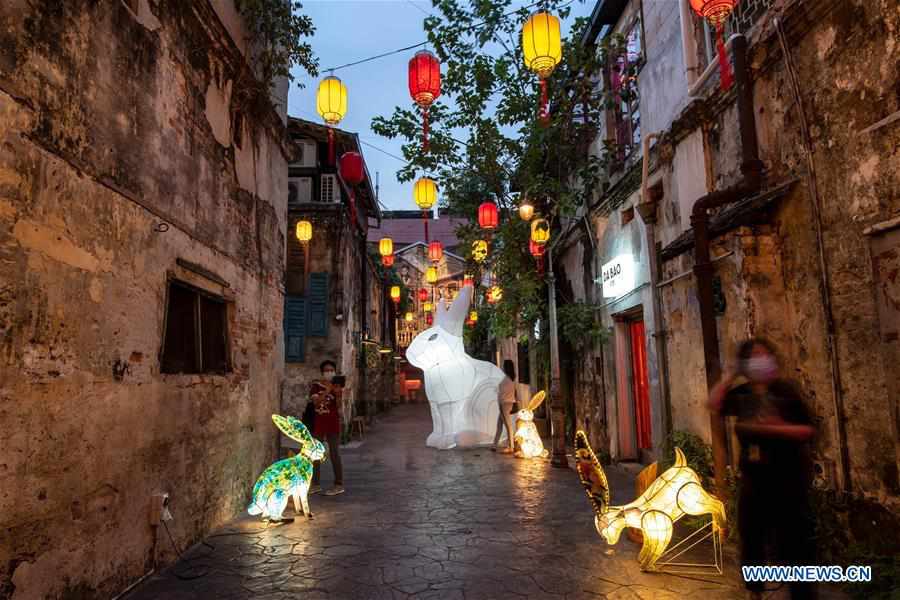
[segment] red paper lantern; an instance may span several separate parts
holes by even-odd
[[[421,50],[410,60],[408,68],[408,84],[411,97],[422,110],[423,114],[423,149],[427,152],[429,148],[428,133],[428,114],[431,104],[439,97],[441,90],[441,80],[440,63],[436,56],[427,50]]]
[[[428,290],[425,288],[420,288],[418,292],[419,301],[421,302],[425,302],[428,298]]]
[[[392,254],[388,255],[382,256],[382,264],[387,267],[389,267],[393,266],[395,259],[394,255]]]
[[[724,43],[724,27],[727,20],[740,0],[690,0],[691,8],[701,17],[709,21],[716,31],[717,53],[720,70],[721,89],[725,90],[729,89],[733,82],[733,75]]]
[[[362,157],[359,153],[353,152],[347,152],[342,155],[339,160],[339,172],[341,177],[350,187],[350,210],[351,222],[357,222],[355,200],[355,195],[353,187],[362,183],[364,179],[364,165]]]
[[[431,326],[433,323],[433,315],[430,313],[426,313],[425,317],[425,321],[428,326]]]
[[[433,241],[429,243],[428,250],[428,256],[431,261],[435,262],[439,262],[443,256],[443,244],[439,241]]]
[[[489,201],[481,204],[478,210],[478,220],[481,228],[487,230],[494,230],[498,225],[499,219],[497,205]]]
[[[539,244],[532,240],[529,240],[529,250],[531,255],[536,258],[543,256],[545,251],[546,247],[545,245]]]
[[[474,278],[469,274],[465,274],[463,280],[463,287],[468,286],[473,286],[474,284]]]

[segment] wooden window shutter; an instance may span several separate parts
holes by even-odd
[[[285,362],[304,362],[304,340],[306,333],[306,298],[293,296],[285,296],[284,322],[285,342]]]
[[[326,272],[310,273],[308,297],[308,335],[313,336],[320,336],[324,337],[328,335],[328,278],[329,274]]]

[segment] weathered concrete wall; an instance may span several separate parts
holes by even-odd
[[[140,2],[137,16],[119,2],[10,2],[0,6],[0,362],[0,593],[13,598],[109,598],[153,565],[153,531],[148,521],[152,493],[170,492],[175,519],[169,527],[182,548],[244,509],[254,479],[274,455],[276,437],[269,416],[276,409],[283,362],[281,272],[283,267],[287,165],[277,142],[282,132],[267,129],[268,116],[244,115],[240,148],[234,142],[229,94],[239,54],[207,3]],[[225,375],[161,375],[159,361],[168,274],[226,297],[232,371]],[[177,266],[177,257],[201,265],[228,283],[226,287]],[[168,544],[158,540],[161,561],[173,558]]]

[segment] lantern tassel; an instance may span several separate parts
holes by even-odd
[[[428,108],[423,108],[423,149],[425,153],[429,152],[430,147],[429,140],[429,113]]]
[[[328,127],[328,151],[329,163],[332,167],[335,163],[335,153],[334,132],[332,127]]]
[[[716,29],[717,53],[720,71],[720,79],[721,89],[725,91],[729,90],[733,83],[733,75],[730,62],[724,42],[724,23],[720,23]]]
[[[541,94],[539,116],[542,124],[547,125],[549,121],[549,115],[547,107],[548,101],[548,92],[546,79],[542,78],[540,80]]]
[[[425,243],[428,244],[429,242],[429,234],[428,221],[429,219],[427,210],[423,210],[423,219],[424,227]]]

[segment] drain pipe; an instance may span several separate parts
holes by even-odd
[[[653,336],[658,363],[660,381],[662,420],[664,439],[671,435],[672,427],[668,362],[666,342],[666,332],[663,322],[660,292],[657,285],[660,274],[659,257],[656,248],[655,228],[657,221],[657,206],[659,198],[650,194],[648,187],[650,141],[660,139],[659,133],[652,133],[643,138],[643,162],[641,192],[641,201],[636,208],[646,226],[646,236],[648,249],[652,306],[654,325]]]
[[[762,186],[762,164],[759,158],[750,74],[747,62],[747,38],[742,35],[734,37],[733,49],[735,68],[737,102],[741,140],[742,158],[741,170],[743,177],[738,183],[726,189],[712,192],[695,201],[691,216],[691,223],[694,234],[694,269],[701,322],[705,369],[708,389],[713,390],[721,375],[720,349],[714,305],[713,281],[714,269],[710,256],[709,221],[708,210],[742,199],[758,192]],[[720,413],[710,412],[710,419],[716,488],[720,497],[726,495],[726,473],[727,461],[724,417]]]

